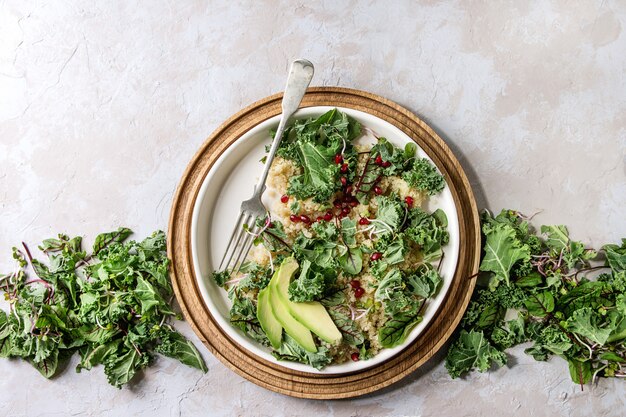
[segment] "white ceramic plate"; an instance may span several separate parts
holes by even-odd
[[[255,342],[229,323],[230,302],[225,291],[217,286],[211,277],[214,268],[218,265],[237,217],[241,202],[250,197],[263,166],[259,161],[265,154],[265,145],[271,142],[269,131],[278,127],[279,115],[259,124],[247,132],[221,155],[205,178],[194,206],[191,234],[191,245],[196,280],[206,306],[221,328],[238,344],[254,354],[266,360],[294,370],[313,373],[332,374],[355,372],[380,364],[397,354],[416,339],[434,317],[448,290],[457,265],[459,250],[459,224],[457,211],[450,191],[447,186],[441,194],[430,198],[424,209],[431,212],[440,207],[447,215],[450,240],[444,250],[445,254],[440,272],[444,282],[436,297],[430,300],[423,312],[425,318],[411,332],[404,344],[391,349],[384,349],[372,359],[329,366],[319,371],[308,365],[286,361],[279,361],[272,356],[269,349]],[[386,138],[393,144],[400,147],[413,141],[403,132],[391,124],[375,116],[360,111],[338,107],[339,110],[346,113],[377,134]],[[293,118],[317,117],[334,107],[317,106],[300,109]],[[271,199],[279,197],[271,189],[264,193],[264,201],[269,208]],[[428,157],[424,151],[418,147],[418,157]]]

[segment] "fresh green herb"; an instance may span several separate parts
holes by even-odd
[[[168,303],[174,298],[168,276],[165,235],[159,231],[140,242],[125,241],[132,232],[125,227],[113,232],[96,236],[92,254],[82,251],[80,237],[70,238],[61,234],[55,239],[45,239],[40,247],[48,257],[48,265],[34,258],[24,244],[25,254],[13,247],[13,256],[17,263],[17,270],[0,278],[0,286],[9,304],[10,312],[0,311],[0,357],[19,357],[28,361],[47,378],[54,376],[61,362],[78,352],[81,359],[76,372],[102,364],[108,381],[118,388],[131,380],[136,373],[154,361],[157,352],[206,372],[207,368],[197,349],[167,322],[176,315]],[[29,263],[35,273],[35,277],[25,274]]]
[[[626,256],[626,238],[621,245],[605,245],[600,252],[587,248],[581,243],[571,239],[565,226],[542,226],[540,235],[534,232],[528,222],[516,211],[504,210],[497,217],[485,212],[482,219],[485,238],[485,254],[480,267],[487,282],[487,286],[478,286],[461,323],[460,335],[450,348],[446,361],[446,367],[453,378],[473,369],[484,371],[493,365],[502,366],[507,362],[504,350],[521,343],[532,341],[533,345],[525,351],[536,359],[544,361],[556,354],[568,361],[572,381],[582,385],[597,377],[626,377],[623,365],[626,360],[626,290],[624,275]],[[593,266],[589,262],[599,260],[599,254],[604,254],[606,263]],[[597,270],[605,271],[593,281],[587,274]],[[505,321],[505,317],[516,313],[517,319]]]

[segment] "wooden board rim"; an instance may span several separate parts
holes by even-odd
[[[252,104],[229,118],[203,143],[186,168],[173,199],[168,232],[168,257],[172,260],[171,267],[172,284],[184,316],[203,343],[221,362],[246,379],[273,391],[300,398],[330,399],[347,398],[366,394],[383,388],[398,381],[415,370],[436,353],[452,334],[465,311],[475,284],[475,279],[467,279],[478,271],[480,252],[480,229],[477,208],[470,184],[460,164],[443,140],[421,119],[403,107],[382,97],[363,91],[337,87],[317,87],[308,89],[301,107],[320,106],[346,107],[367,112],[391,123],[404,132],[426,151],[444,175],[450,187],[457,206],[461,239],[459,262],[448,293],[437,314],[416,341],[399,354],[378,366],[349,374],[317,374],[294,371],[264,360],[242,348],[229,338],[211,316],[203,302],[196,284],[191,253],[191,214],[201,185],[212,164],[227,147],[258,123],[280,113],[281,93],[267,97]]]

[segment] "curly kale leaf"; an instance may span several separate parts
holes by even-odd
[[[277,154],[294,162],[298,166],[303,168],[303,174],[291,178],[287,192],[300,200],[312,197],[315,201],[321,203],[327,201],[335,190],[340,189],[339,174],[339,167],[334,161],[334,157],[343,150],[344,159],[352,165],[356,164],[356,156],[351,141],[360,135],[360,124],[337,109],[333,109],[317,118],[298,120],[291,126],[285,130],[284,136]]]
[[[615,323],[606,323],[603,317],[594,310],[588,307],[583,307],[573,312],[572,316],[566,321],[567,329],[582,336],[595,343],[602,345],[606,343],[610,335],[615,329]]]
[[[613,273],[616,274],[626,271],[626,239],[622,239],[622,243],[620,247],[619,245],[613,244],[604,245],[603,248],[606,254],[607,264],[612,270]]]
[[[167,328],[163,328],[159,334],[160,339],[160,343],[155,349],[157,352],[169,357],[179,360],[180,362],[203,371],[203,372],[207,372],[208,370],[200,354],[193,344],[177,331]]]
[[[279,349],[272,352],[273,356],[280,360],[295,361],[310,365],[319,370],[331,363],[333,359],[331,354],[327,347],[321,346],[318,347],[317,352],[308,352],[303,348],[293,339],[288,335],[285,334],[281,345]]]
[[[303,174],[292,177],[289,181],[289,185],[286,192],[300,200],[304,200],[313,196],[314,201],[321,203],[327,201],[340,186],[340,184],[337,180],[339,170],[339,166],[335,164],[333,159],[337,150],[328,148],[309,142],[298,142],[297,146],[298,156],[300,162],[304,170]]]
[[[301,265],[301,270],[299,276],[290,283],[288,290],[290,300],[296,302],[314,301],[322,297],[326,288],[324,274],[318,271],[313,271],[311,262],[305,258]]]
[[[412,273],[408,273],[405,279],[411,292],[416,295],[424,299],[432,297],[437,291],[442,281],[441,277],[435,269],[429,264],[422,264],[414,271]]]
[[[29,281],[23,269],[6,276],[0,286],[13,307],[13,314],[0,313],[0,357],[20,357],[28,361],[46,377],[53,377],[60,363],[78,351],[82,359],[75,370],[90,369],[99,364],[103,365],[109,382],[118,388],[126,383],[141,369],[149,365],[159,350],[199,369],[205,369],[200,357],[192,364],[183,352],[183,343],[188,351],[194,347],[181,336],[175,336],[167,320],[175,314],[167,300],[172,298],[172,289],[168,275],[165,234],[159,231],[139,242],[125,240],[130,233],[129,229],[121,228],[116,231],[99,235],[94,246],[94,253],[87,255],[81,248],[82,239],[60,235],[55,239],[46,239],[40,247],[48,257],[48,265],[34,258],[26,247],[28,258],[38,277]],[[14,249],[14,256],[20,269],[26,267],[26,261],[18,251]]]
[[[389,235],[393,235],[398,232],[403,222],[405,215],[405,211],[402,205],[397,198],[382,196],[377,196],[376,201],[378,206],[376,218],[371,220],[374,225],[373,233],[374,233],[379,237],[383,237]]]
[[[525,262],[529,260],[531,255],[529,246],[523,243],[516,237],[515,230],[512,226],[505,224],[498,224],[493,227],[484,228],[484,232],[486,237],[485,248],[485,254],[480,266],[480,271],[486,271],[493,272],[493,278],[490,283],[490,288],[494,289],[499,283],[503,281],[508,285],[510,281],[510,272],[513,265],[520,261]]]
[[[425,158],[416,158],[413,162],[410,170],[403,173],[402,177],[410,186],[431,196],[440,193],[445,187],[445,181],[443,177],[429,160]]]
[[[452,378],[456,378],[473,369],[477,369],[481,372],[487,371],[492,365],[503,366],[507,361],[506,354],[492,345],[485,336],[482,331],[476,331],[472,330],[469,332],[462,330],[457,341],[451,347],[445,362],[445,366]]]
[[[440,209],[435,210],[432,215],[419,208],[412,208],[408,214],[408,225],[404,232],[405,236],[419,245],[422,249],[424,261],[429,262],[441,258],[443,252],[442,247],[448,243],[449,239],[449,234],[447,230],[448,223],[446,214]]]

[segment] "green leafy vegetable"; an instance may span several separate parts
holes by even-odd
[[[445,186],[445,181],[443,177],[429,160],[425,158],[416,158],[413,163],[411,170],[405,172],[402,177],[410,186],[418,190],[425,192],[430,195],[435,195],[441,192]]]
[[[475,368],[483,372],[487,370],[494,364],[501,366],[505,364],[507,359],[505,354],[492,346],[482,331],[473,331],[468,332],[464,330],[460,334],[458,340],[453,344],[448,353],[445,364],[446,368],[451,376],[455,378],[468,371]]]
[[[378,336],[380,344],[384,347],[391,348],[403,343],[410,332],[414,327],[422,321],[422,316],[420,316],[416,313],[397,313],[389,319],[379,331]]]
[[[325,288],[325,278],[323,273],[311,270],[311,263],[309,260],[305,259],[302,264],[298,278],[291,282],[288,289],[289,297],[292,301],[299,302],[312,301],[318,299],[323,295]]]
[[[10,307],[10,313],[0,312],[0,357],[19,357],[28,361],[47,378],[54,376],[61,360],[65,360],[78,351],[81,359],[76,372],[102,364],[109,382],[118,388],[130,381],[136,373],[154,361],[155,353],[161,353],[206,372],[206,367],[196,348],[167,322],[175,314],[168,302],[172,297],[172,290],[168,275],[165,235],[159,231],[140,242],[125,241],[132,231],[122,227],[117,231],[98,235],[90,255],[82,250],[80,238],[70,238],[62,234],[54,239],[45,239],[40,248],[48,257],[48,265],[34,258],[25,245],[26,257],[14,247],[13,256],[18,264],[16,272],[0,277],[0,286]],[[37,277],[28,277],[25,269],[29,263]]]
[[[487,239],[485,245],[485,255],[482,260],[480,267],[480,271],[489,271],[494,273],[491,286],[493,289],[501,281],[505,281],[508,286],[510,279],[510,273],[511,269],[516,262],[530,259],[530,248],[516,239],[515,231],[511,225],[501,224],[485,230],[485,235]]]
[[[622,362],[626,361],[626,280],[623,274],[626,261],[626,239],[622,240],[622,245],[605,245],[606,264],[592,266],[590,262],[596,260],[597,252],[571,239],[565,226],[541,226],[541,235],[536,233],[517,211],[504,210],[495,218],[487,212],[482,218],[485,237],[485,254],[479,270],[485,271],[488,285],[478,286],[463,319],[459,337],[449,350],[446,365],[451,376],[456,377],[473,369],[484,371],[494,364],[500,366],[507,362],[504,350],[521,343],[532,341],[533,345],[525,351],[536,359],[544,361],[556,354],[568,361],[571,379],[581,385],[591,381],[593,377],[626,377]],[[599,269],[607,270],[593,281],[587,273]],[[517,319],[505,321],[508,312],[517,312]]]
[[[317,369],[321,369],[332,362],[332,356],[327,348],[323,346],[318,347],[317,352],[313,353],[307,351],[303,348],[293,339],[289,335],[284,335],[283,342],[280,348],[272,353],[277,359],[300,362],[310,365]]]

